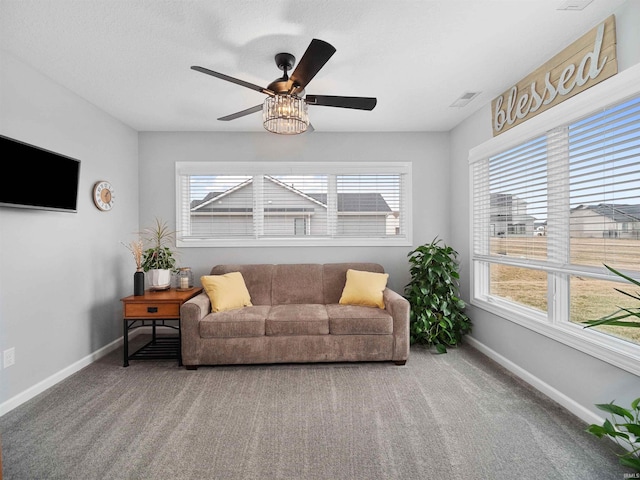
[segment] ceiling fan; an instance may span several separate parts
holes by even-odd
[[[277,67],[284,72],[282,77],[276,79],[265,88],[200,66],[192,66],[191,69],[249,88],[267,95],[264,103],[217,119],[229,121],[254,113],[263,111],[263,125],[269,132],[284,134],[296,134],[314,130],[308,119],[307,105],[314,105],[365,110],[373,110],[377,102],[377,98],[367,97],[333,96],[325,95],[305,95],[305,88],[337,50],[327,42],[317,39],[313,39],[293,72],[288,76],[295,63],[295,57],[289,53],[279,53],[274,56]]]

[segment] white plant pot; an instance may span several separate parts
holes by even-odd
[[[171,271],[167,269],[151,269],[146,273],[148,273],[147,277],[149,284],[149,288],[153,290],[162,290],[170,288],[171,284]]]

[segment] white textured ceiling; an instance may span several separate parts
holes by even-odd
[[[282,74],[274,62],[275,53],[288,52],[300,58],[313,38],[323,39],[338,50],[306,88],[308,94],[378,97],[378,105],[370,112],[318,106],[309,106],[310,119],[317,132],[447,131],[610,15],[624,0],[595,0],[582,11],[558,11],[568,0],[419,0],[229,0],[0,0],[0,47],[121,121],[139,131],[262,131],[260,112],[226,123],[215,119],[263,103],[264,94],[189,69],[196,64],[264,87]],[[478,91],[483,92],[464,108],[449,107],[461,94]]]

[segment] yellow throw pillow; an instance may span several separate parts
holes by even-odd
[[[238,309],[247,306],[252,306],[250,295],[246,287],[243,276],[240,272],[233,272],[222,275],[210,275],[201,277],[201,282],[204,289],[211,301],[212,312],[219,312],[229,310]]]
[[[348,269],[346,275],[346,283],[339,301],[340,304],[344,304],[376,307],[384,309],[383,292],[385,290],[389,274],[383,273],[378,273]]]

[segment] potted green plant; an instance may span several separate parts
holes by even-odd
[[[606,325],[636,328],[640,328],[640,307],[632,307],[628,308],[620,308],[614,313],[596,320],[589,320],[582,323],[587,325],[583,328],[589,328],[601,325]],[[637,286],[640,287],[640,282],[632,278],[605,264],[604,265],[607,269],[616,275]],[[615,288],[616,291],[636,300],[640,301],[640,293],[634,294]],[[633,320],[633,317],[637,318],[639,320]],[[631,319],[625,322],[624,319]]]
[[[156,290],[168,289],[171,285],[171,273],[176,271],[174,253],[171,248],[175,232],[169,229],[166,222],[156,218],[154,227],[145,228],[142,233],[145,241],[149,247],[143,252],[142,261],[142,267],[147,274],[148,282],[151,289]]]
[[[406,285],[404,295],[410,304],[410,342],[436,346],[438,353],[446,353],[448,347],[458,345],[462,340],[463,335],[471,331],[471,322],[464,312],[466,305],[459,297],[459,278],[457,258],[458,253],[452,248],[443,243],[436,237],[431,243],[420,246],[408,254],[410,265],[411,281]]]
[[[594,405],[599,409],[610,414],[612,420],[606,419],[602,425],[591,424],[588,428],[588,432],[600,438],[607,437],[626,448],[627,453],[617,455],[621,464],[640,472],[640,397],[631,402],[631,408],[627,409],[613,403]],[[608,325],[617,327],[640,328],[640,306],[638,307],[621,307],[614,313],[596,320],[582,322],[587,325],[583,328],[590,328],[601,325]],[[639,288],[640,282],[605,264],[604,265],[608,270]],[[620,293],[635,300],[640,301],[640,292],[631,293],[615,288]]]
[[[602,425],[591,424],[586,431],[600,438],[607,436],[627,450],[627,452],[618,455],[620,464],[632,468],[640,473],[640,397],[631,402],[631,409],[626,409],[612,402],[607,404],[596,404],[597,408],[610,414],[612,420],[606,419]]]

